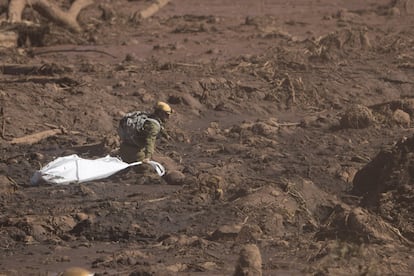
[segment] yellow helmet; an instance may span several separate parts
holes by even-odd
[[[155,109],[161,111],[166,112],[164,113],[171,114],[173,112],[172,108],[167,103],[160,101],[159,101],[156,106]]]
[[[59,276],[93,276],[94,274],[85,269],[78,267],[72,267],[67,269]]]

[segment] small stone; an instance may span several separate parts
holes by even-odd
[[[77,213],[75,216],[76,219],[80,221],[81,221],[85,220],[89,218],[89,217],[90,216],[85,213],[84,213],[80,212],[82,213]]]
[[[240,252],[239,258],[236,267],[235,271],[234,276],[262,276],[262,261],[261,254],[259,248],[253,244],[249,244],[244,246]]]
[[[31,156],[32,160],[35,160],[40,161],[44,160],[45,156],[41,153],[35,152],[36,153],[32,153]]]
[[[57,257],[59,258],[55,261],[60,262],[69,262],[71,261],[70,257],[65,255],[66,256]]]
[[[410,115],[402,110],[400,109],[398,109],[394,111],[393,115],[393,119],[397,124],[401,126],[409,128],[411,121]]]
[[[182,185],[185,178],[185,175],[179,171],[174,171],[176,170],[168,172],[165,176],[165,181],[170,185]]]
[[[67,269],[61,274],[59,275],[63,276],[86,276],[93,275],[92,273],[85,269],[78,267],[72,267]]]

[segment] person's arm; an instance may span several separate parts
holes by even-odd
[[[151,159],[153,154],[155,150],[155,145],[157,137],[160,131],[160,126],[153,122],[147,121],[146,121],[144,125],[143,131],[145,135],[144,134],[143,140],[144,138],[144,149],[145,159]]]
[[[172,138],[166,130],[167,129],[163,128],[160,130],[160,137],[161,137],[167,140],[172,140]]]

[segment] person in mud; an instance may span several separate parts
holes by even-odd
[[[124,162],[130,163],[140,161],[148,165],[141,166],[137,166],[136,171],[141,172],[146,172],[150,167],[148,163],[152,158],[156,145],[156,141],[160,134],[164,133],[164,126],[173,112],[172,108],[166,102],[158,102],[154,108],[153,112],[149,113],[138,111],[127,113],[120,121],[118,129],[118,133],[121,141],[119,155]]]

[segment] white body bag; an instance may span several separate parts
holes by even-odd
[[[78,155],[74,154],[64,157],[60,157],[49,163],[41,169],[35,172],[31,179],[31,184],[37,184],[43,181],[53,184],[60,184],[79,183],[106,178],[116,173],[129,167],[142,164],[142,162],[126,163],[118,158],[109,156],[92,160],[81,158]],[[165,171],[164,167],[160,163],[153,161],[148,162],[156,171],[159,176],[164,175]]]

